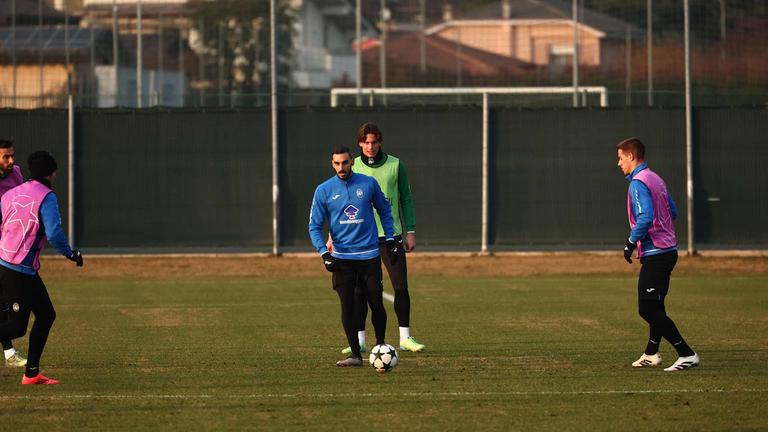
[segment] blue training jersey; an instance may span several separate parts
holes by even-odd
[[[373,208],[380,216],[386,239],[394,239],[393,219],[390,206],[379,185],[373,177],[357,173],[351,173],[347,180],[342,180],[336,175],[319,185],[315,191],[310,212],[309,227],[309,235],[314,246],[321,255],[328,251],[322,229],[325,221],[329,222],[330,233],[333,240],[333,257],[354,260],[366,260],[379,256],[378,233]]]

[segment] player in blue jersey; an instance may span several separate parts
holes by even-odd
[[[322,258],[326,269],[332,273],[333,287],[340,299],[342,324],[351,350],[350,356],[336,363],[339,367],[362,366],[362,359],[357,334],[358,312],[355,303],[355,287],[359,278],[364,281],[365,288],[363,292],[371,309],[377,344],[384,344],[387,316],[382,300],[383,286],[377,227],[373,212],[374,207],[380,216],[387,244],[386,250],[391,260],[396,260],[400,249],[394,238],[394,229],[390,206],[379,185],[372,177],[352,172],[353,159],[349,148],[341,146],[334,149],[330,159],[336,175],[319,185],[314,192],[309,223],[309,235],[314,246]],[[329,225],[330,234],[334,240],[333,252],[328,251],[322,227],[327,220]]]

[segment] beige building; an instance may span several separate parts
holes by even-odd
[[[507,20],[460,20],[443,23],[429,29],[427,33],[470,47],[541,66],[569,61],[574,51],[574,28],[572,20],[558,19],[511,19]],[[577,26],[579,40],[579,64],[590,66],[599,66],[601,61],[601,43],[607,34],[594,28],[581,24]]]

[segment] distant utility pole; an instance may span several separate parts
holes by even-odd
[[[71,95],[71,75],[69,70],[70,64],[69,39],[69,20],[68,1],[66,0],[63,2],[64,14],[64,25],[65,47],[65,69],[67,76],[67,95]]]
[[[647,0],[647,72],[648,92],[647,96],[648,106],[653,106],[654,103],[653,98],[653,37],[652,0]]]
[[[137,108],[142,108],[142,95],[143,91],[142,76],[142,57],[143,53],[142,46],[142,19],[141,10],[142,0],[137,0],[137,53],[136,76],[136,86],[137,104]]]
[[[12,0],[11,7],[11,23],[12,27],[11,36],[12,66],[12,104],[15,109],[17,105],[16,101],[17,93],[17,70],[16,47],[16,0]]]
[[[420,65],[421,74],[426,73],[426,55],[425,36],[426,26],[426,11],[425,0],[420,0]]]
[[[382,88],[386,88],[386,54],[387,32],[387,28],[388,12],[386,8],[386,0],[381,0],[380,7],[380,28],[381,32],[380,47],[380,85]]]
[[[362,71],[362,25],[361,0],[356,0],[355,27],[356,37],[356,86],[357,90],[356,97],[356,106],[361,106]]]
[[[572,71],[573,93],[573,107],[578,107],[579,105],[578,93],[579,85],[579,31],[578,24],[579,26],[578,7],[578,0],[572,0],[573,39]]]
[[[44,83],[43,60],[43,19],[42,10],[43,0],[38,0],[38,25],[37,32],[39,47],[38,54],[39,76],[39,92],[40,102],[41,106],[44,105]]]
[[[156,89],[158,97],[157,98],[157,105],[163,105],[163,84],[164,62],[164,51],[163,16],[161,12],[158,16],[158,72],[156,75]]]
[[[119,58],[118,43],[119,35],[118,12],[116,0],[112,0],[112,46],[113,54],[114,76],[115,107],[120,105],[119,94],[120,83],[119,76]]]

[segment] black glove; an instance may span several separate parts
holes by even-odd
[[[82,267],[83,265],[83,258],[81,252],[78,250],[73,250],[71,255],[67,258],[72,261],[75,262],[77,267]]]
[[[400,249],[400,245],[393,239],[389,240],[386,240],[386,248],[388,257],[391,263],[394,264],[397,262],[399,254]]]
[[[330,252],[326,252],[322,254],[322,256],[323,262],[325,267],[328,272],[333,272],[337,271],[337,264],[336,259],[332,256]]]
[[[629,238],[626,242],[624,249],[624,259],[630,264],[632,264],[632,254],[636,248],[637,246],[636,244],[629,241]]]

